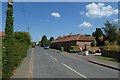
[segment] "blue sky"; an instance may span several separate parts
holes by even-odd
[[[43,35],[45,35],[49,38],[52,36],[56,38],[56,37],[60,36],[67,35],[70,33],[75,34],[92,34],[92,32],[94,32],[97,27],[104,27],[104,24],[106,20],[109,20],[110,22],[114,22],[118,21],[118,10],[117,12],[118,7],[118,3],[112,2],[108,3],[103,3],[96,2],[98,3],[86,2],[58,2],[44,2],[25,2],[21,3],[19,2],[15,2],[14,5],[14,31],[27,31],[29,25],[30,29],[30,33],[32,38],[32,41],[39,41]],[[8,4],[4,3],[2,5],[2,26],[4,32],[5,25],[5,21],[7,5]],[[24,15],[22,5],[23,5],[26,17],[24,17]],[[26,24],[27,22],[28,26]]]

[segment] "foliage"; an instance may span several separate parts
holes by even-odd
[[[97,46],[103,46],[103,33],[101,29],[100,28],[96,28],[96,31],[92,33],[92,36],[96,37]]]
[[[8,8],[6,14],[6,24],[5,31],[6,35],[5,38],[2,43],[2,64],[3,62],[2,67],[2,80],[9,80],[13,73],[13,70],[17,69],[15,68],[18,67],[20,65],[24,57],[26,57],[28,46],[28,44],[29,46],[31,42],[30,35],[29,33],[22,32],[18,32],[14,33],[13,22],[13,5],[8,3]]]
[[[41,42],[41,46],[44,47],[47,40],[47,36],[45,35],[43,36],[42,37]]]
[[[91,45],[92,47],[96,47],[97,43],[95,39],[94,41],[92,41]]]
[[[13,32],[14,34],[13,23],[13,5],[8,4],[8,8],[6,14],[6,28],[5,26],[6,39],[8,42],[13,42],[14,37]]]
[[[106,35],[107,40],[109,40],[109,42],[114,42],[118,40],[118,35],[119,25],[111,23],[109,21],[105,21],[107,22],[103,25],[105,25],[105,29],[104,27],[103,29]]]
[[[118,39],[117,44],[120,45],[120,29],[119,27]]]
[[[112,58],[101,56],[96,56],[96,58],[99,58],[105,60],[118,62],[118,59]]]
[[[89,34],[85,34],[85,36],[92,36]]]
[[[24,43],[14,42],[13,44],[5,42],[3,42],[3,46],[2,44],[3,48],[2,53],[2,64],[3,62],[2,69],[2,76],[4,80],[5,78],[5,80],[9,78],[10,78],[10,75],[11,77],[14,69],[15,71],[15,68],[19,66],[21,63],[24,57],[26,57],[28,46]]]
[[[53,41],[55,39],[52,37],[50,37],[50,41]]]
[[[45,42],[45,45],[50,46],[51,42],[52,41],[48,40]]]
[[[108,51],[115,51],[120,52],[120,46],[119,46],[115,44],[111,45],[111,44],[104,46],[104,49]]]
[[[93,54],[97,52],[99,49],[99,47],[90,47],[89,50],[89,52]]]
[[[28,45],[32,44],[31,43],[31,38],[29,32],[15,32],[14,35],[14,37],[16,41],[26,43]]]
[[[70,48],[70,52],[78,52],[79,50],[78,46],[71,46]]]

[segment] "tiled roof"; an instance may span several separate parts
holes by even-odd
[[[76,34],[74,35],[70,35],[62,37],[53,41],[52,42],[52,43],[61,42],[74,41],[81,41],[79,40],[84,41],[90,41],[95,40],[95,38],[90,36],[86,36],[81,34]]]
[[[0,32],[0,37],[5,37],[5,32]]]

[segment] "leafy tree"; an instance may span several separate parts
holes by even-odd
[[[117,42],[119,46],[120,44],[120,29],[119,27],[118,37],[118,41]]]
[[[13,32],[14,34],[13,21],[14,23],[13,18],[13,6],[10,1],[9,3],[8,1],[8,8],[6,12],[6,25],[5,29],[6,37],[7,42],[13,42],[14,37]]]
[[[85,36],[92,36],[89,34],[85,34]]]
[[[50,46],[51,41],[49,40],[48,39],[45,43],[45,45]]]
[[[53,41],[55,39],[52,37],[50,37],[50,41]]]
[[[118,39],[118,37],[119,25],[111,23],[108,21],[107,21],[104,23],[105,27],[103,29],[105,33],[105,35],[107,39],[108,41],[109,39],[110,44],[112,42],[116,42]]]
[[[43,36],[42,37],[41,42],[41,46],[44,47],[47,40],[47,36],[45,35]]]
[[[5,57],[4,55],[2,59],[5,60],[6,60],[6,64],[4,64],[1,66],[5,68],[2,69],[3,73],[6,73],[7,75],[11,75],[7,73],[11,72],[10,71],[14,69],[14,59],[15,57],[13,52],[12,54],[12,45],[14,45],[14,30],[13,25],[14,27],[13,22],[14,22],[13,17],[13,5],[11,3],[13,2],[8,2],[8,8],[6,12],[6,19],[5,32],[6,36],[5,34],[5,40],[7,44],[6,49],[5,47],[6,52],[4,53]],[[8,78],[6,77],[5,77],[2,75],[3,78]]]
[[[103,33],[101,29],[100,28],[96,28],[96,31],[92,33],[92,36],[96,37],[97,46],[103,46]]]
[[[94,41],[92,41],[91,45],[92,47],[96,47],[97,43],[95,39]]]
[[[15,32],[14,35],[15,40],[19,42],[26,43],[28,45],[32,44],[31,43],[31,37],[29,33],[30,32]]]

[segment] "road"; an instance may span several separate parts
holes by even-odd
[[[62,54],[58,53],[55,51],[50,50],[46,50],[40,47],[35,47],[37,48],[32,49],[31,53],[30,62],[29,73],[31,78],[86,78],[84,79],[93,78],[118,78],[118,71],[95,64],[87,62],[87,61],[80,59],[73,58],[67,55]]]

